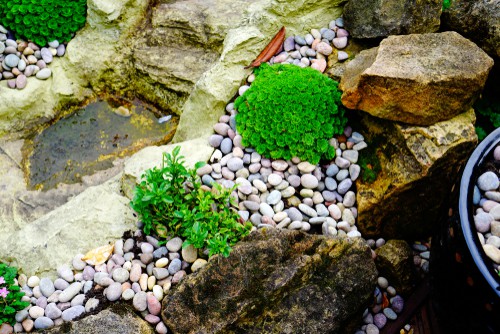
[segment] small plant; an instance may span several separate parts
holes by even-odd
[[[443,0],[443,3],[442,10],[444,10],[448,9],[451,5],[451,0]]]
[[[134,198],[131,203],[132,208],[138,213],[144,225],[144,232],[149,235],[153,231],[163,238],[170,236],[180,236],[185,238],[183,248],[190,244],[197,248],[207,248],[210,256],[219,253],[227,257],[233,245],[250,232],[251,224],[243,224],[239,222],[239,215],[230,205],[234,205],[231,195],[232,189],[227,189],[216,183],[213,184],[212,192],[203,189],[200,181],[195,171],[205,163],[197,163],[194,169],[189,170],[183,165],[184,159],[179,154],[180,148],[176,147],[171,154],[164,154],[162,167],[148,170],[143,174],[143,180],[136,188]]]
[[[45,46],[50,41],[57,40],[62,43],[67,42],[73,37],[74,33],[84,26],[86,20],[87,0],[0,0],[0,23],[8,29],[13,31],[17,38],[24,38],[32,41],[41,46]]]
[[[483,95],[481,99],[477,100],[474,105],[474,109],[476,113],[477,118],[476,127],[476,132],[480,141],[484,139],[488,134],[500,126],[500,98],[492,94]]]
[[[22,310],[31,304],[28,302],[21,301],[21,299],[24,295],[24,293],[20,291],[20,287],[14,283],[17,275],[17,269],[13,267],[10,267],[3,263],[0,263],[0,324],[7,323],[14,325],[16,321],[14,316],[17,312]]]
[[[250,88],[241,96],[236,99],[235,106],[238,112],[236,116],[237,128],[243,139],[243,144],[254,148],[260,154],[275,159],[289,159],[295,156],[314,164],[319,162],[321,158],[332,159],[335,155],[335,149],[329,144],[329,140],[335,135],[343,132],[346,121],[344,117],[344,108],[340,101],[341,93],[338,89],[338,83],[317,71],[310,68],[303,68],[293,65],[275,65],[271,66],[265,63],[255,70],[256,77]]]

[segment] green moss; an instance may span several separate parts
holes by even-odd
[[[251,147],[264,156],[276,159],[289,159],[296,156],[311,163],[318,163],[321,158],[332,159],[335,155],[335,150],[328,142],[334,135],[342,133],[346,122],[344,115],[344,109],[340,101],[341,93],[338,89],[338,83],[317,71],[310,68],[303,68],[293,65],[273,65],[263,64],[255,72],[256,78],[251,87],[235,101],[235,107],[238,111],[236,118],[237,128],[243,139],[243,144]]]
[[[86,19],[86,0],[0,0],[0,24],[14,32],[17,38],[22,38],[32,41],[41,46],[45,46],[50,41],[57,40],[62,43],[67,42],[73,37],[74,33],[84,26]]]

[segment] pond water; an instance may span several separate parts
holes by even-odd
[[[79,183],[83,175],[90,175],[97,171],[113,167],[113,161],[119,158],[130,155],[146,146],[164,144],[170,141],[174,134],[178,120],[174,118],[164,121],[166,117],[158,119],[159,113],[151,107],[145,105],[138,101],[97,100],[61,119],[26,141],[24,149],[24,164],[28,186],[32,189],[46,190],[54,187],[59,183]]]

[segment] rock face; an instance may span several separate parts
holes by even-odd
[[[434,226],[438,221],[444,200],[449,197],[451,188],[458,176],[458,172],[477,143],[477,138],[474,128],[475,115],[472,109],[447,121],[440,122],[428,127],[409,126],[383,120],[363,114],[361,124],[363,133],[370,146],[378,147],[377,155],[382,169],[374,183],[363,182],[361,177],[357,181],[358,227],[364,237],[378,237],[413,240],[417,238],[430,235]]]
[[[450,7],[443,12],[442,19],[444,27],[458,32],[473,41],[492,57],[500,58],[500,1],[480,0],[473,1],[467,0],[453,0]]]
[[[95,315],[86,317],[78,321],[68,322],[61,326],[41,332],[47,334],[97,334],[101,333],[114,334],[154,334],[155,332],[153,328],[145,321],[138,316],[130,305],[124,304],[114,304],[109,308]]]
[[[225,36],[228,30],[238,22],[241,16],[241,8],[246,8],[253,0],[223,1],[185,0],[183,1],[161,1],[153,10],[149,19],[150,23],[137,40],[134,47],[133,60],[136,73],[134,80],[136,91],[142,97],[155,103],[165,109],[181,115],[183,104],[192,91],[195,84],[202,77],[203,73],[216,63],[220,56]]]
[[[120,180],[118,176],[100,186],[89,188],[63,205],[32,222],[19,226],[7,223],[1,226],[2,233],[0,237],[0,261],[13,264],[28,276],[36,274],[49,275],[55,275],[55,269],[62,264],[70,263],[75,253],[85,253],[89,250],[104,245],[121,237],[124,232],[135,227],[136,220],[127,198],[120,195]]]
[[[388,279],[400,294],[406,295],[411,293],[413,286],[415,283],[415,272],[413,262],[413,254],[411,249],[407,242],[403,240],[388,240],[386,244],[376,250],[377,257],[376,257],[375,262],[380,275]]]
[[[404,0],[349,0],[344,9],[344,17],[346,28],[354,38],[369,38],[386,37],[390,35],[417,34],[436,32],[439,29],[442,4],[442,0],[426,0],[422,1]]]
[[[370,300],[376,279],[376,270],[368,248],[361,239],[347,240],[335,239],[293,231],[265,229],[253,233],[242,242],[236,245],[228,258],[214,257],[199,271],[183,280],[176,289],[167,294],[163,302],[162,315],[164,321],[174,333],[352,333],[360,316]]]
[[[205,124],[215,124],[218,119],[225,111],[225,106],[237,92],[244,79],[249,75],[250,71],[242,69],[254,59],[283,25],[287,27],[287,34],[301,34],[317,26],[327,26],[330,21],[341,15],[343,0],[297,0],[286,0],[278,2],[270,2],[266,0],[250,1],[245,9],[237,8],[242,13],[240,19],[227,32],[219,59],[200,77],[183,106],[181,119],[173,142],[178,142],[199,137],[208,137],[213,130]],[[227,20],[227,16],[222,16],[221,20]],[[181,3],[189,3],[187,0]]]
[[[473,43],[454,32],[400,36],[391,36],[383,40],[378,48],[365,51],[347,65],[341,85],[343,91],[342,102],[348,108],[362,110],[381,118],[417,125],[431,125],[437,122],[447,120],[469,109],[482,90],[489,72],[493,65],[493,60]]]

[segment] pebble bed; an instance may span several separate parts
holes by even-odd
[[[479,206],[474,217],[474,221],[479,239],[487,256],[492,260],[492,265],[497,272],[500,272],[500,181],[498,176],[492,171],[488,171],[480,175],[474,188],[473,199],[473,204]],[[493,150],[493,158],[497,163],[500,162],[500,145]]]
[[[357,163],[360,152],[367,146],[362,135],[347,126],[342,135],[331,139],[330,144],[336,148],[336,158],[328,164],[314,165],[296,158],[288,161],[267,159],[250,148],[243,147],[241,138],[236,129],[234,103],[229,103],[226,107],[227,114],[221,116],[209,141],[215,149],[207,164],[196,171],[206,188],[217,182],[229,188],[238,185],[233,195],[237,200],[240,216],[246,221],[250,221],[256,229],[267,227],[298,230],[332,236],[356,238],[362,236],[356,226],[357,209],[354,183],[362,171]],[[161,302],[165,293],[189,273],[197,271],[208,262],[204,254],[200,259],[197,250],[190,246],[182,249],[182,238],[173,238],[164,246],[158,246],[158,240],[150,236],[144,236],[139,229],[132,237],[116,241],[112,255],[105,263],[93,266],[82,260],[83,254],[76,254],[71,266],[65,265],[57,269],[58,278],[54,281],[48,278],[18,276],[18,283],[26,294],[23,299],[32,303],[29,307],[17,313],[13,332],[30,332],[34,330],[48,328],[80,318],[96,309],[102,301],[111,302],[120,300],[130,302],[146,321],[155,327],[157,333],[167,333],[167,328],[160,318]],[[326,68],[326,59],[336,47],[338,60],[348,59],[348,54],[338,50],[346,47],[349,34],[343,27],[343,19],[339,18],[330,22],[329,28],[313,29],[305,36],[291,36],[285,40],[282,52],[271,59],[269,63],[289,63],[304,67],[310,66],[323,73]],[[355,333],[376,334],[388,321],[395,320],[404,307],[404,300],[384,277],[379,277],[375,291],[373,305],[365,310],[362,327]],[[415,256],[414,263],[425,273],[428,269],[429,247],[424,243],[415,243],[413,247]],[[370,239],[366,241],[372,249],[372,256],[376,256],[375,249],[386,244],[384,239]],[[252,73],[245,84],[239,90],[240,95],[249,88],[254,78]],[[405,330],[411,330],[407,324]]]
[[[15,40],[13,34],[0,24],[0,59],[1,65],[0,80],[7,80],[7,87],[14,89],[24,89],[27,84],[27,78],[33,76],[41,80],[45,80],[52,76],[52,70],[46,66],[53,61],[55,56],[60,57],[64,56],[66,49],[65,45],[60,43],[56,40],[49,43],[47,47],[40,47],[34,43],[21,40]]]

